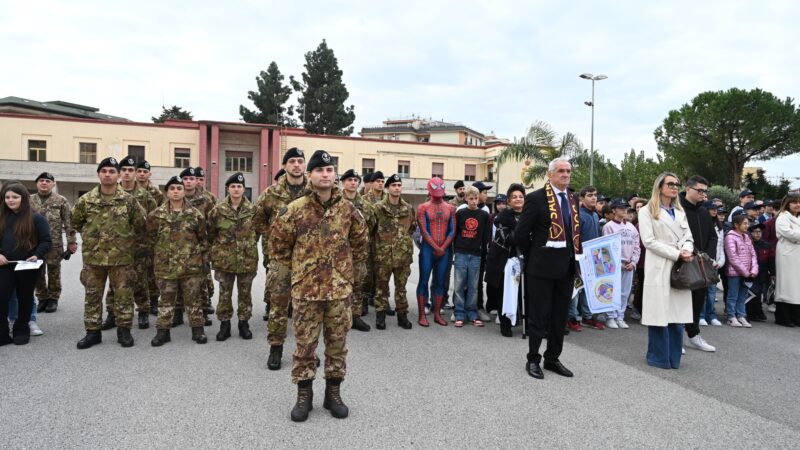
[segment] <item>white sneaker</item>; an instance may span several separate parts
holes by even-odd
[[[487,313],[485,309],[479,309],[478,312],[479,319],[483,322],[490,322],[493,318]]]
[[[689,339],[689,346],[702,351],[711,352],[715,352],[716,348],[712,346],[705,341],[702,336],[699,334]]]
[[[734,327],[742,327],[742,325],[735,317],[733,318],[728,319],[728,325]]]
[[[706,320],[702,318],[700,319],[699,320],[699,325],[702,326],[708,326],[708,324]]]
[[[682,349],[681,354],[683,355],[687,354],[686,353],[685,347],[682,347]]]
[[[738,318],[738,320],[743,327],[748,328],[752,328],[752,326],[746,319],[746,318],[741,317],[743,318]]]
[[[450,322],[454,322],[456,321],[455,314],[454,312],[453,312],[450,319]]]
[[[616,319],[607,319],[605,322],[606,329],[607,328],[614,329],[618,329],[619,327],[616,321]]]
[[[716,327],[722,326],[722,324],[719,320],[715,318],[716,319],[712,319],[711,324],[713,326],[718,326]]]
[[[496,319],[495,317],[495,322],[496,324],[500,324],[500,314],[497,314]]]
[[[622,319],[617,319],[616,321],[616,325],[621,329],[629,329],[629,325]]]
[[[769,312],[774,313],[776,310],[776,306],[773,302],[773,304],[768,305],[767,310]]]
[[[34,336],[39,336],[43,334],[43,332],[35,321],[30,321],[29,324],[30,334]]]

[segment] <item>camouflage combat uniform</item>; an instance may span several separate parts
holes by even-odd
[[[72,212],[71,223],[73,228],[81,233],[82,241],[83,268],[79,277],[86,290],[84,320],[86,331],[99,331],[101,326],[102,306],[102,295],[107,277],[115,292],[114,312],[118,326],[126,328],[131,328],[133,313],[133,287],[136,276],[133,265],[136,248],[140,242],[146,242],[145,221],[145,211],[133,197],[118,186],[114,195],[107,198],[101,195],[99,185],[79,198]]]
[[[205,324],[202,312],[202,291],[205,281],[203,269],[203,254],[207,246],[207,230],[205,217],[185,200],[182,211],[172,211],[170,203],[166,202],[150,213],[147,219],[147,232],[154,240],[154,269],[161,297],[156,324],[156,329],[170,329],[175,311],[175,304],[179,290],[185,294],[187,313],[191,327],[201,327]]]
[[[375,266],[375,260],[376,256],[375,251],[375,235],[370,233],[370,242],[369,251],[366,263],[367,270],[366,281],[364,287],[364,291],[367,296],[374,301],[376,294],[377,278],[377,274]],[[369,204],[374,205],[389,195],[384,192],[379,196],[375,195],[375,191],[372,189],[361,197]]]
[[[394,275],[396,309],[398,313],[408,313],[408,303],[406,297],[406,286],[411,270],[413,255],[414,244],[411,236],[416,227],[415,214],[411,205],[401,198],[398,205],[392,205],[387,198],[374,205],[377,220],[375,245],[376,253],[376,311],[386,311],[389,307],[389,278]]]
[[[263,237],[262,245],[264,260],[264,265],[267,269],[267,276],[264,293],[264,302],[270,305],[268,329],[268,341],[271,346],[282,346],[286,338],[288,321],[288,308],[290,300],[289,286],[275,284],[270,281],[276,278],[269,275],[277,269],[270,263],[271,253],[268,249],[268,238],[271,227],[279,211],[295,200],[310,193],[307,187],[307,180],[304,176],[302,185],[294,187],[288,184],[286,175],[282,175],[274,185],[268,187],[259,197],[256,204],[256,214],[254,219],[256,223],[256,231]]]
[[[363,275],[356,273],[356,268],[362,267],[367,253],[367,230],[363,217],[351,203],[344,200],[338,188],[333,188],[331,199],[323,204],[316,193],[298,199],[280,211],[269,236],[269,247],[276,270],[272,276],[282,278],[279,283],[291,286],[291,294],[294,310],[292,325],[297,345],[293,357],[292,381],[314,380],[316,372],[316,350],[320,333],[324,334],[325,350],[325,379],[343,379],[346,373],[346,336],[351,326],[352,316],[350,305],[354,281]]]
[[[147,271],[148,291],[150,296],[151,308],[155,305],[157,305],[159,294],[159,290],[157,286],[154,270],[154,264],[152,252],[151,252],[147,262]],[[145,184],[137,183],[138,186],[146,189],[155,201],[158,206],[162,205],[165,199],[165,195],[152,181],[148,180]]]
[[[203,274],[205,282],[203,284],[201,293],[203,308],[212,308],[211,299],[214,294],[214,285],[211,277],[210,258],[208,251],[208,247],[206,246],[203,253]],[[207,222],[208,215],[214,206],[213,201],[210,196],[203,195],[203,192],[198,189],[193,196],[186,195],[185,199],[202,214]],[[175,309],[182,314],[184,307],[184,300],[185,296],[182,290],[179,288]]]
[[[357,193],[353,199],[348,199],[364,217],[368,233],[368,238],[371,242],[374,236],[376,225],[375,207],[371,204],[365,201],[361,195]],[[355,316],[360,316],[363,302],[366,298],[368,294],[366,289],[368,286],[368,269],[364,269],[364,275],[361,280],[355,280],[353,297],[352,312]]]
[[[237,316],[240,322],[250,320],[252,313],[252,299],[251,292],[252,282],[257,272],[259,258],[257,244],[260,236],[256,230],[256,225],[253,219],[255,215],[255,206],[244,196],[238,208],[233,207],[230,197],[226,197],[210,213],[208,219],[208,238],[210,246],[211,262],[220,290],[216,313],[219,321],[229,321],[233,315],[232,296],[235,281],[238,291],[237,295],[238,301]]]
[[[40,302],[47,301],[58,302],[62,289],[61,278],[61,266],[62,256],[65,250],[63,242],[63,233],[67,233],[67,245],[76,243],[76,234],[71,224],[71,214],[70,207],[66,198],[52,191],[48,196],[42,196],[38,193],[30,196],[31,207],[45,217],[50,225],[52,248],[45,256],[45,263],[40,270],[35,289],[35,295]]]
[[[142,184],[137,182],[137,186],[145,189],[153,198],[158,206],[164,203],[165,197],[164,193],[151,181],[149,180],[144,184]]]

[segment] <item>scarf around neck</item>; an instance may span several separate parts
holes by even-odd
[[[566,234],[564,228],[564,221],[560,204],[560,199],[558,199],[550,183],[548,181],[545,185],[545,191],[547,199],[547,204],[551,221],[546,247],[559,248],[566,248]],[[574,249],[576,255],[582,253],[581,247],[578,208],[573,195],[566,195],[571,213],[572,231],[572,242]]]

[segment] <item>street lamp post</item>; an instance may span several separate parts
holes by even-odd
[[[583,103],[590,107],[591,107],[591,127],[590,150],[590,177],[589,184],[594,185],[593,181],[594,165],[594,116],[595,94],[595,82],[609,78],[604,75],[594,75],[590,73],[582,73],[579,78],[591,80],[592,84],[592,101]]]

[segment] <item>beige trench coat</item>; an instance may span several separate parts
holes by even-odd
[[[778,240],[776,251],[776,301],[796,305],[800,304],[800,277],[798,277],[798,268],[800,268],[800,219],[785,211],[778,216],[775,223]]]
[[[639,231],[642,242],[647,251],[644,268],[645,272],[643,288],[642,324],[650,326],[666,326],[671,323],[691,323],[693,319],[691,291],[673,289],[670,285],[670,275],[672,267],[677,260],[682,249],[693,251],[693,242],[691,232],[684,212],[675,208],[675,221],[662,209],[657,220],[653,219],[648,207],[646,206],[639,210]]]

